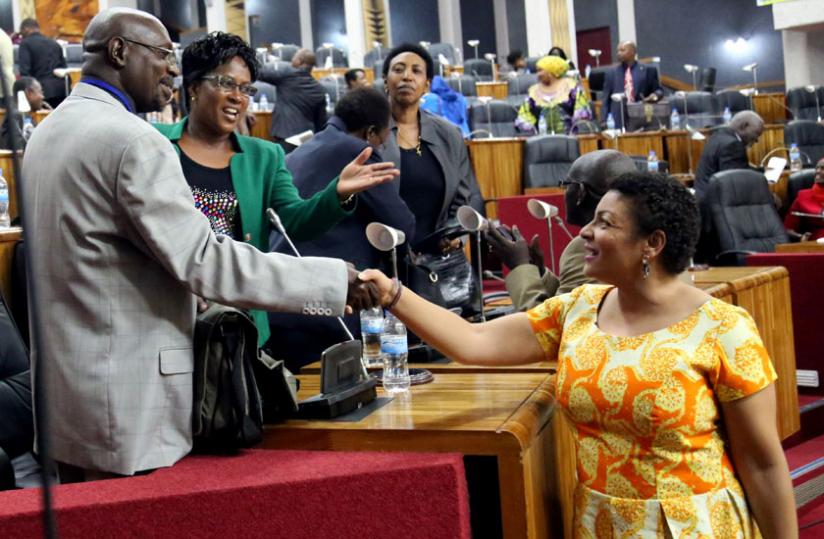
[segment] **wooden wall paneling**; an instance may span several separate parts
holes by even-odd
[[[521,139],[508,138],[510,139],[480,139],[467,141],[471,162],[482,193],[485,199],[497,198],[518,195],[522,193],[523,167],[523,150],[524,144]],[[494,204],[487,207],[489,218],[495,218],[497,214]]]
[[[557,46],[563,49],[569,57],[572,50],[572,37],[570,34],[570,26],[568,6],[567,0],[548,0],[549,5],[550,23],[552,42],[553,46]]]

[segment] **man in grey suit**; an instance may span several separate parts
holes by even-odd
[[[171,465],[190,451],[191,443],[193,341],[197,296],[238,307],[329,315],[377,304],[377,291],[364,286],[342,260],[293,257],[259,252],[252,246],[213,234],[206,218],[195,207],[172,143],[133,113],[158,110],[171,99],[173,78],[178,74],[168,33],[157,19],[137,10],[115,9],[99,13],[90,23],[84,39],[83,81],[33,134],[24,157],[28,230],[39,323],[35,327],[42,348],[32,349],[33,364],[48,386],[53,458],[78,481],[113,474],[125,475]],[[365,188],[392,178],[384,170],[363,166],[357,179]]]
[[[563,251],[559,260],[559,276],[555,275],[545,267],[537,235],[528,244],[515,227],[510,233],[514,238],[508,238],[498,230],[490,229],[487,239],[491,247],[511,270],[506,279],[505,285],[517,310],[529,309],[558,294],[567,293],[577,287],[594,281],[584,274],[584,240],[576,235]],[[567,222],[582,227],[592,221],[599,201],[608,190],[610,181],[622,174],[637,171],[632,159],[615,150],[598,150],[579,157],[571,167],[566,180],[565,204]]]

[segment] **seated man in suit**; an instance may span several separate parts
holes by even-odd
[[[747,148],[756,142],[764,130],[764,121],[758,114],[752,111],[746,110],[737,113],[731,120],[729,125],[715,129],[703,149],[696,171],[694,185],[695,192],[700,202],[704,198],[710,177],[717,172],[732,169],[745,169],[750,167],[747,155]]]
[[[603,99],[601,111],[602,121],[606,121],[609,114],[611,113],[617,128],[623,127],[625,119],[621,114],[621,105],[610,98],[612,94],[621,93],[625,95],[626,103],[645,102],[657,102],[663,95],[663,89],[659,82],[658,71],[654,67],[641,64],[636,59],[637,51],[635,43],[630,41],[625,41],[618,44],[617,54],[620,64],[606,72],[603,93]],[[626,114],[626,106],[623,113]]]
[[[52,110],[51,106],[45,100],[42,87],[38,81],[32,77],[21,77],[15,81],[12,88],[13,96],[17,96],[19,91],[23,91],[32,112],[40,110]],[[10,115],[6,115],[0,128],[0,146],[4,149],[11,149],[9,122]],[[21,138],[22,143],[24,146],[23,133],[23,120],[22,116],[16,115],[16,132]],[[26,133],[27,138],[31,133]]]
[[[360,68],[354,68],[344,72],[344,78],[348,92],[356,88],[365,87],[369,87],[371,86],[367,78],[364,70]]]
[[[527,310],[558,294],[566,293],[581,285],[594,282],[583,273],[585,251],[583,239],[578,235],[567,245],[560,258],[559,276],[555,276],[544,266],[543,257],[536,234],[528,244],[516,228],[511,231],[503,226],[504,233],[491,227],[486,237],[491,247],[511,270],[506,279],[506,286],[516,310]],[[593,220],[595,210],[601,198],[607,191],[612,180],[623,174],[637,171],[631,158],[615,150],[600,150],[582,155],[573,163],[566,180],[565,204],[567,209],[566,222],[582,227]]]
[[[270,134],[273,140],[281,145],[287,154],[295,149],[295,146],[285,141],[285,139],[308,130],[316,133],[322,130],[326,124],[327,119],[325,93],[319,82],[312,77],[311,72],[316,62],[316,55],[308,49],[301,49],[294,56],[290,66],[280,66],[276,63],[269,63],[263,66],[258,75],[258,80],[277,86],[277,102],[273,112]]]

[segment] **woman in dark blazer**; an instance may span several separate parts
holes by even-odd
[[[323,233],[353,211],[355,205],[354,194],[395,177],[390,163],[364,165],[370,152],[366,152],[342,169],[328,174],[324,188],[308,199],[301,198],[292,182],[292,177],[284,162],[284,153],[280,146],[260,139],[237,135],[235,131],[256,91],[252,83],[256,78],[258,66],[254,51],[240,37],[220,32],[213,32],[195,41],[184,50],[182,62],[184,85],[189,101],[190,115],[176,124],[155,126],[161,133],[171,140],[180,157],[184,175],[192,189],[195,205],[209,218],[213,231],[247,242],[263,251],[268,251],[269,225],[265,211],[272,207],[279,215],[285,228],[294,239],[308,239]],[[251,311],[258,330],[260,345],[268,340],[269,328],[265,312]]]

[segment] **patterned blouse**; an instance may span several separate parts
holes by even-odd
[[[554,297],[528,312],[529,320],[548,359],[558,359],[557,400],[575,426],[578,449],[577,463],[578,483],[575,495],[575,536],[580,538],[623,537],[678,537],[748,538],[761,537],[726,451],[720,404],[759,392],[777,378],[753,320],[745,310],[712,298],[684,320],[663,329],[633,337],[617,337],[602,332],[596,324],[599,306],[611,287],[600,285],[584,285],[565,295]]]
[[[527,97],[519,109],[516,121],[516,127],[524,133],[533,134],[538,133],[539,118],[543,115],[547,124],[547,133],[564,134],[569,134],[574,122],[593,119],[591,102],[582,86],[570,77],[563,77],[559,89],[555,94],[542,94],[540,84],[534,84],[529,88]]]

